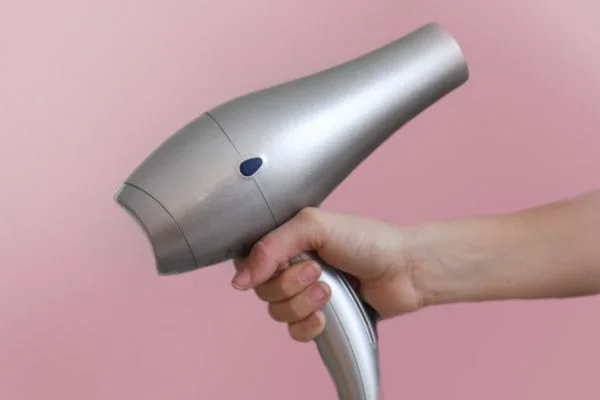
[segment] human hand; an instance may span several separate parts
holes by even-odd
[[[315,251],[328,264],[354,277],[358,282],[357,288],[362,299],[372,306],[382,319],[417,310],[423,306],[423,298],[418,283],[414,279],[419,257],[410,251],[412,238],[410,228],[403,228],[380,221],[344,214],[334,213],[314,208],[306,208],[289,221],[267,235],[255,245],[247,257],[235,261],[237,273],[232,284],[240,290],[254,289],[259,298],[268,303],[269,314],[274,320],[288,324],[290,336],[298,341],[310,341],[322,332],[326,322],[321,309],[329,299],[332,290],[323,282],[319,281],[320,272],[319,264],[311,260],[289,265],[289,260],[306,251]]]
[[[288,261],[303,252],[316,251],[325,262],[357,279],[359,295],[384,319],[416,310],[426,306],[459,302],[476,302],[497,300],[577,297],[600,294],[600,248],[597,243],[600,232],[600,189],[573,199],[548,204],[512,213],[423,224],[411,227],[402,227],[371,219],[310,208],[304,209],[292,219],[267,235],[255,245],[248,256],[235,262],[237,273],[232,284],[240,290],[254,289],[259,298],[269,303],[269,314],[274,320],[288,323],[290,335],[298,341],[311,341],[323,331],[326,321],[320,310],[329,299],[331,292],[327,285],[318,281],[320,272],[318,264],[313,261],[304,261],[290,266]]]

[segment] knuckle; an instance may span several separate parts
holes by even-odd
[[[289,314],[290,318],[295,320],[300,318],[303,317],[303,312],[302,301],[300,301],[299,297],[296,297],[291,299],[287,302],[288,316]]]
[[[268,287],[264,286],[266,285],[261,285],[259,286],[258,286],[254,289],[255,293],[260,300],[265,301],[269,301],[269,292]]]
[[[290,297],[298,294],[305,288],[314,282],[320,275],[320,268],[312,261],[303,261],[289,267],[281,276],[280,289],[283,294]]]
[[[320,216],[320,212],[321,212],[318,208],[314,207],[307,207],[302,209],[298,212],[297,217],[300,220],[304,222],[314,222],[318,220]]]
[[[291,311],[289,305],[286,303],[269,303],[268,310],[270,317],[274,320],[278,322],[288,322],[294,318],[290,315],[294,313]]]
[[[291,280],[285,276],[285,273],[274,278],[255,288],[255,291],[257,295],[261,300],[269,302],[280,301],[284,300],[290,297],[294,294],[288,287],[289,285],[285,282]]]
[[[297,324],[293,324],[289,325],[289,333],[292,338],[296,341],[301,342],[307,342],[311,340],[312,339],[310,334],[305,331]]]
[[[280,312],[278,309],[278,305],[273,303],[269,303],[268,306],[268,313],[271,319],[272,319],[278,322],[282,322],[282,320],[280,317]]]
[[[304,320],[299,322],[288,325],[288,330],[291,337],[295,340],[301,342],[307,342],[312,340],[322,332],[325,324],[324,320],[315,313],[310,316]]]
[[[296,223],[309,229],[312,235],[314,240],[321,241],[325,240],[330,233],[326,216],[327,216],[326,212],[317,207],[308,207],[302,209],[296,216]]]
[[[305,317],[311,310],[307,307],[307,303],[306,299],[301,296],[296,296],[284,302],[278,303],[274,307],[275,312],[280,321],[285,322],[290,322],[297,321]]]
[[[291,300],[293,297],[295,293],[291,290],[285,285],[279,285],[277,288],[277,298],[281,301],[288,299],[286,300]]]
[[[290,268],[284,271],[278,278],[276,282],[274,282],[274,289],[277,293],[280,298],[284,299],[290,297],[294,295],[293,288],[294,276],[293,269]]]

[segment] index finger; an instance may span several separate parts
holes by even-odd
[[[268,234],[255,244],[247,258],[238,261],[237,266],[238,271],[232,282],[237,289],[246,290],[253,288],[269,280],[278,270],[289,266],[290,260],[303,252],[317,250],[325,243],[327,232],[320,220],[320,214],[318,210],[309,208],[301,211],[289,221]]]

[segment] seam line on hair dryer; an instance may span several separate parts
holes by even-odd
[[[211,114],[207,112],[206,115],[215,123],[231,144],[240,157],[241,161],[245,159],[235,144],[231,139],[223,127],[219,123]],[[267,208],[272,218],[275,225],[278,223],[273,212],[265,196],[263,191],[258,183],[253,176],[249,178],[253,181],[262,197]]]
[[[140,187],[127,182],[126,184],[136,189],[141,191],[157,203],[165,212],[176,226],[181,236],[185,242],[187,247],[190,251],[194,264],[198,264],[191,245],[188,240],[180,226],[175,219],[171,213],[165,208],[161,202],[149,193]]]

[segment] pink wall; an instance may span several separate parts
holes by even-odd
[[[597,1],[501,0],[274,1],[213,1],[60,0],[4,2],[0,8],[0,175],[2,208],[0,215],[0,398],[8,400],[44,399],[180,399],[334,399],[334,390],[313,346],[293,343],[282,326],[269,321],[265,306],[251,295],[237,293],[229,287],[231,265],[172,278],[156,277],[149,247],[135,225],[112,201],[113,190],[138,162],[174,130],[203,110],[235,95],[341,62],[393,40],[431,19],[441,22],[464,46],[472,71],[470,83],[416,120],[382,148],[326,202],[325,207],[384,218],[402,223],[515,209],[579,193],[599,184],[600,67]],[[437,308],[381,325],[381,344],[384,387],[387,399],[597,399],[600,394],[598,345],[600,298],[557,302],[509,303]]]

